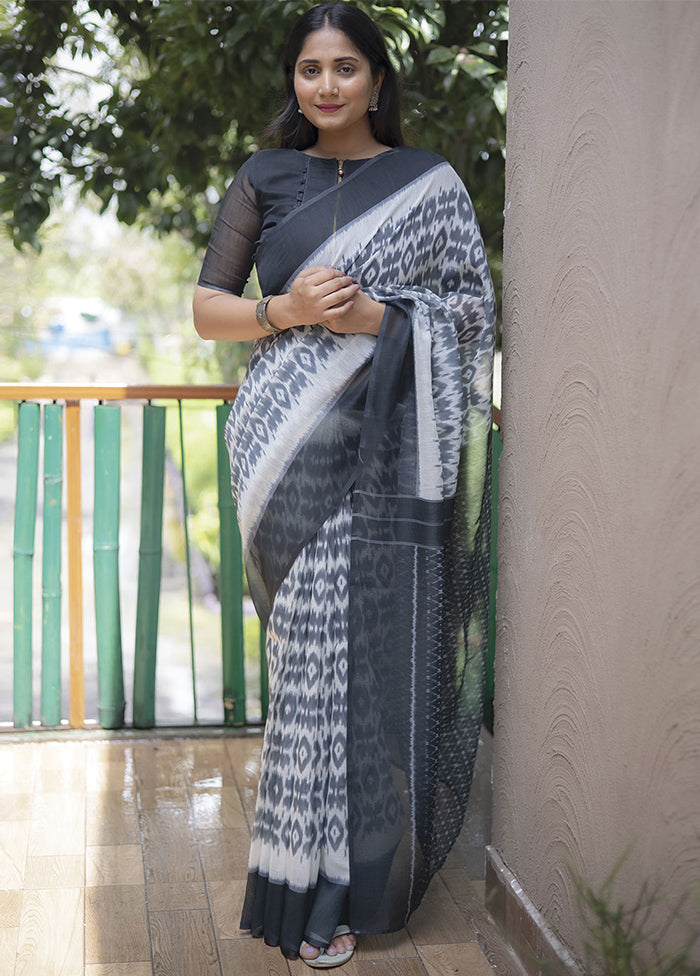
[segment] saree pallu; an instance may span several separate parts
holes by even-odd
[[[251,595],[268,631],[270,700],[242,926],[294,958],[302,938],[326,945],[339,919],[356,932],[387,932],[404,926],[461,830],[471,782],[481,720],[489,573],[490,455],[494,298],[483,244],[468,193],[448,163],[430,153],[405,147],[375,157],[337,185],[294,210],[268,235],[256,258],[263,294],[286,292],[304,267],[328,264],[343,270],[386,307],[379,337],[336,334],[319,325],[291,329],[258,342],[226,428],[234,497],[238,511]]]

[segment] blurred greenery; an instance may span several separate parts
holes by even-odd
[[[0,352],[12,357],[24,356],[47,321],[56,302],[62,298],[97,298],[120,310],[126,320],[137,325],[144,334],[167,334],[174,318],[191,326],[190,302],[196,271],[196,257],[191,246],[175,234],[158,239],[153,231],[125,227],[107,216],[101,218],[88,206],[81,206],[74,192],[66,201],[67,206],[54,212],[40,230],[42,252],[16,251],[7,238],[0,237],[0,279],[9,283],[0,310]]]
[[[14,435],[17,425],[17,407],[15,403],[11,402],[0,402],[0,444]]]
[[[144,0],[134,3],[106,0],[7,0],[0,15],[0,129],[5,135],[0,144],[0,205],[15,244],[40,246],[39,231],[68,180],[83,193],[95,193],[103,208],[113,205],[120,221],[146,224],[161,233],[178,231],[199,248],[206,244],[220,197],[236,169],[258,145],[262,128],[281,105],[282,80],[280,57],[290,26],[312,3],[307,0]],[[379,25],[405,81],[404,116],[408,140],[447,156],[466,182],[476,206],[500,293],[506,95],[507,5],[500,2],[417,0],[401,3],[357,1]]]
[[[188,524],[190,536],[205,560],[211,573],[217,594],[220,563],[219,536],[219,517],[216,475],[217,432],[215,403],[211,401],[198,401],[183,407],[182,416],[185,457],[185,476],[189,510],[190,514]],[[178,469],[182,470],[179,422],[176,411],[171,410],[166,429],[166,446]],[[185,559],[183,537],[180,557]]]

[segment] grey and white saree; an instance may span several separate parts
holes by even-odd
[[[258,342],[225,431],[251,594],[267,627],[270,697],[242,925],[295,958],[301,939],[326,946],[339,919],[356,932],[384,932],[403,927],[459,833],[466,807],[480,728],[488,589],[489,477],[494,300],[484,249],[470,199],[450,164],[430,153],[404,146],[364,162],[345,178],[295,207],[265,234],[255,257],[263,294],[282,293],[308,265],[332,265],[353,276],[386,310],[379,337],[335,334],[320,325],[295,328]]]

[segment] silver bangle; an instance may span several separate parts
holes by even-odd
[[[267,305],[273,296],[266,296],[259,301],[256,306],[256,319],[258,324],[263,330],[269,334],[276,334],[284,331],[277,327],[270,322],[267,317]]]

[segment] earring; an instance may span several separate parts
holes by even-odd
[[[302,109],[300,107],[297,109],[297,113],[299,114],[303,114]]]
[[[371,95],[368,107],[368,112],[376,112],[378,109],[378,105],[379,93],[375,89]]]

